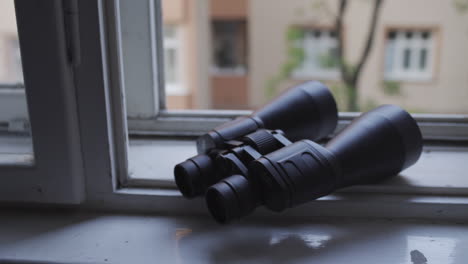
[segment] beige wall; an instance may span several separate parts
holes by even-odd
[[[215,76],[211,77],[211,81],[212,95],[211,99],[213,108],[218,109],[244,109],[248,108],[247,102],[248,94],[248,76],[242,75],[226,75],[222,76]]]
[[[11,67],[13,56],[11,53],[11,43],[17,39],[17,28],[15,14],[14,4],[13,0],[2,0],[0,3],[0,82],[11,82],[18,81],[13,78],[17,75]]]
[[[360,83],[360,102],[364,104],[369,101],[377,103],[395,103],[401,105],[411,111],[450,113],[468,113],[468,14],[461,15],[454,7],[452,1],[428,0],[393,0],[384,2],[382,13],[375,40],[375,46],[364,69]],[[328,26],[332,24],[329,13],[312,6],[315,0],[294,0],[290,1],[276,0],[251,0],[249,5],[250,69],[250,103],[255,106],[259,105],[265,100],[264,91],[268,79],[278,73],[280,67],[286,60],[286,47],[285,34],[288,27],[294,24],[315,24]],[[401,82],[402,96],[389,96],[384,94],[382,86],[385,31],[388,27],[396,27],[435,28],[435,63],[433,80],[426,82]],[[370,18],[371,2],[364,0],[353,0],[350,4],[345,21],[345,49],[348,59],[354,63],[361,52],[368,27],[368,22]],[[330,6],[334,8],[336,1],[327,1]],[[336,12],[331,8],[330,13]]]
[[[189,16],[188,4],[186,0],[164,0],[162,1],[163,13],[163,19],[165,23],[185,23],[187,22],[188,14]]]
[[[182,60],[182,64],[183,85],[186,90],[186,95],[167,95],[167,109],[210,108],[210,85],[208,68],[210,64],[209,49],[210,45],[209,32],[209,0],[163,0],[162,4],[163,10],[163,22],[169,24],[175,24],[181,29],[182,48],[181,52]]]
[[[211,0],[210,8],[211,10],[211,17],[218,19],[232,19],[245,18],[247,14],[248,0]]]

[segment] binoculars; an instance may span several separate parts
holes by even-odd
[[[187,160],[177,165],[174,170],[176,184],[184,197],[189,198],[204,195],[208,187],[216,183],[223,178],[229,176],[223,173],[225,169],[222,164],[216,163],[216,157],[226,151],[247,143],[240,140],[244,137],[248,142],[249,136],[254,147],[262,156],[281,147],[272,142],[268,141],[272,137],[262,137],[258,134],[251,134],[260,129],[280,129],[292,140],[298,140],[305,139],[318,140],[333,132],[336,126],[338,117],[336,104],[332,95],[326,86],[319,82],[307,82],[286,91],[266,105],[249,116],[241,117],[215,128],[199,138],[196,143],[198,155]]]
[[[218,223],[226,223],[250,214],[256,207],[263,205],[269,209],[278,212],[329,194],[338,189],[357,184],[371,183],[391,177],[415,163],[420,157],[422,150],[422,137],[418,125],[409,113],[397,106],[391,105],[384,105],[361,115],[336,136],[323,145],[316,142],[333,132],[337,123],[337,114],[336,103],[326,86],[318,82],[307,82],[287,90],[271,102],[251,115],[234,120],[214,129],[197,140],[198,155],[176,165],[174,171],[177,186],[184,196],[190,198],[205,194],[206,204],[211,214]]]

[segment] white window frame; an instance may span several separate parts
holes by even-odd
[[[415,81],[413,82],[430,81],[433,77],[434,59],[436,50],[435,49],[436,33],[434,30],[426,29],[400,29],[396,28],[391,30],[391,31],[395,32],[395,38],[391,41],[386,35],[385,56],[385,62],[384,79],[390,81]],[[426,66],[424,70],[420,70],[419,66],[420,58],[420,52],[421,48],[426,48]],[[408,69],[404,69],[404,52],[406,49],[410,49],[410,64]],[[422,40],[422,32],[429,32],[431,36],[426,40]],[[413,35],[409,41],[406,37],[406,32],[411,32]],[[388,68],[388,60],[392,60],[390,71]],[[391,55],[389,49],[393,49],[393,53]]]
[[[84,200],[84,181],[83,166],[81,155],[79,128],[72,65],[67,54],[67,45],[65,38],[64,16],[62,0],[32,2],[25,0],[16,0],[15,5],[23,68],[29,116],[33,138],[34,162],[0,166],[0,201],[15,202],[30,202],[75,204],[80,203]]]

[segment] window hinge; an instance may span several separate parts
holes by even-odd
[[[80,47],[79,22],[78,0],[62,0],[63,4],[64,18],[65,34],[67,49],[67,53],[69,61],[75,67],[79,65],[81,60]]]

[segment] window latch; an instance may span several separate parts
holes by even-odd
[[[67,54],[70,64],[75,67],[79,66],[81,59],[80,49],[79,26],[79,19],[78,0],[62,0],[63,2],[64,25],[65,29],[65,34],[67,50]]]

